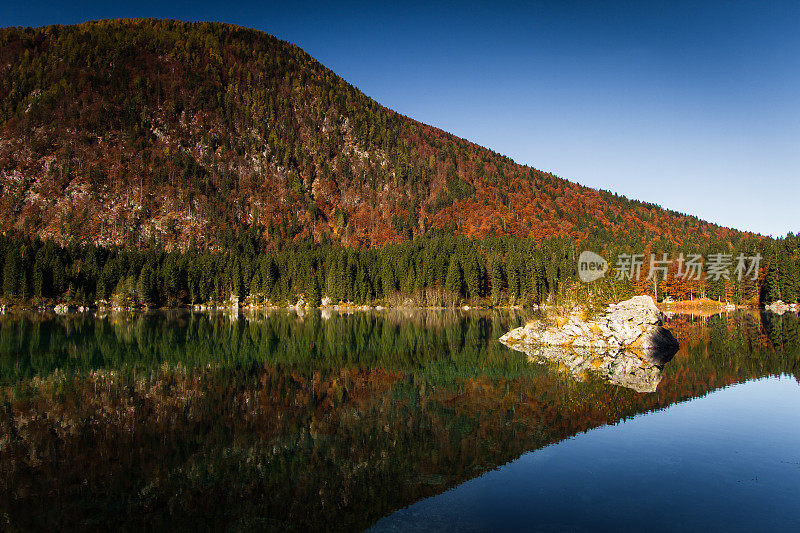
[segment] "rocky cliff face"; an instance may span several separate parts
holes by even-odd
[[[556,325],[548,327],[545,321],[535,321],[507,333],[499,340],[513,349],[521,351],[537,362],[552,362],[563,366],[581,380],[588,374],[594,374],[612,383],[642,392],[654,392],[662,377],[663,366],[670,360],[678,348],[678,342],[669,330],[663,327],[662,315],[649,296],[637,296],[619,303],[609,305],[604,314],[591,320],[583,320],[581,310],[577,310],[565,318],[556,318]]]

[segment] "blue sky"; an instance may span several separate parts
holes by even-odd
[[[578,182],[644,200],[728,226],[776,235],[800,231],[800,6],[799,2],[544,2],[404,4],[301,2],[139,2],[125,6],[102,2],[57,3],[29,1],[0,4],[0,26],[33,26],[120,17],[148,17],[222,21],[260,29],[296,44],[382,104],[428,124],[434,125],[528,164]]]

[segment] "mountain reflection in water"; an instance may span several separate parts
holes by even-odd
[[[314,310],[300,317],[291,312],[233,316],[178,313],[53,317],[9,315],[0,317],[0,512],[9,527],[19,529],[176,527],[180,529],[364,529],[393,511],[479,475],[521,455],[591,429],[700,395],[727,385],[769,375],[800,375],[797,314],[778,316],[740,313],[708,318],[673,317],[668,324],[682,345],[672,361],[663,366],[655,392],[646,395],[608,382],[589,372],[581,381],[548,365],[530,364],[526,355],[506,348],[495,339],[529,317],[507,312],[389,312],[323,316]]]

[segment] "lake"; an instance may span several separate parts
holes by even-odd
[[[531,530],[799,530],[800,522],[796,499],[800,485],[800,339],[797,316],[740,312],[706,317],[677,314],[666,323],[681,343],[680,351],[658,372],[651,393],[608,382],[590,372],[574,375],[567,366],[536,361],[497,342],[503,333],[526,322],[532,315],[516,311],[389,311],[343,313],[282,311],[234,315],[178,312],[55,315],[0,315],[0,522],[8,529],[165,529],[442,531]]]

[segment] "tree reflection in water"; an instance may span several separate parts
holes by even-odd
[[[0,402],[0,510],[10,528],[137,527],[300,529],[355,529],[367,527],[386,514],[517,458],[521,454],[588,430],[749,379],[778,374],[800,375],[797,315],[735,314],[698,319],[675,317],[669,323],[682,345],[651,395],[616,386],[589,373],[581,382],[549,365],[534,364],[495,340],[528,317],[506,312],[391,312],[348,315],[280,312],[240,317],[173,313],[45,318],[38,316],[0,316]]]

